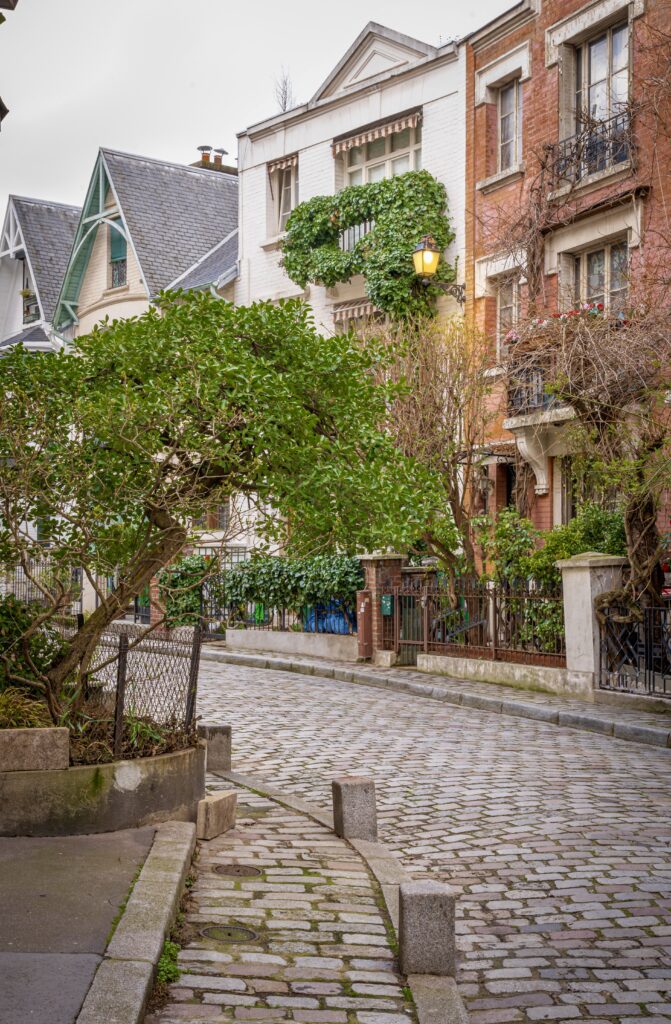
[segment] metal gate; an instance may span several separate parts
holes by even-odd
[[[671,699],[671,607],[642,608],[640,620],[632,621],[629,609],[606,608],[601,628],[599,685],[601,689]]]

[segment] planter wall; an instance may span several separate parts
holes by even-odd
[[[37,770],[47,771],[67,769],[69,764],[69,732],[67,728],[53,727],[43,728],[22,728],[0,729],[0,772],[32,771]]]
[[[356,635],[352,636],[318,633],[308,633],[289,631],[284,632],[269,630],[242,630],[228,629],[226,635],[226,645],[228,649],[244,651],[262,651],[285,654],[292,654],[319,657],[337,661],[356,662],[358,658],[358,643]]]
[[[201,744],[197,747],[158,756],[91,766],[78,766],[62,770],[0,772],[0,836],[51,836],[105,832],[157,823],[168,820],[196,821],[198,801],[205,795],[205,746]]]

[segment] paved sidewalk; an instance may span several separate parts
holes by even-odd
[[[324,827],[265,798],[240,789],[237,828],[208,843],[200,843],[197,876],[186,918],[189,940],[179,957],[182,976],[169,990],[170,1001],[163,1010],[146,1018],[145,1024],[197,1024],[216,1021],[302,1022],[306,1024],[413,1024],[417,1016],[406,998],[390,941],[389,923],[379,889],[355,850]],[[233,863],[250,867],[251,877],[218,874],[217,869]],[[211,777],[207,789],[231,788],[230,784]],[[214,926],[222,929],[212,937],[204,937],[201,930]]]
[[[626,698],[617,704],[593,702],[509,686],[452,679],[404,667],[389,669],[309,658],[298,655],[287,658],[264,652],[250,654],[216,644],[208,644],[203,649],[203,661],[299,673],[384,688],[417,696],[520,718],[526,718],[552,725],[573,728],[654,746],[671,747],[671,699],[662,711],[648,710],[627,706]],[[663,702],[655,700],[654,705],[661,707]]]
[[[0,838],[0,1024],[73,1024],[105,950],[113,922],[151,845],[154,834],[153,827],[98,835],[51,838]]]

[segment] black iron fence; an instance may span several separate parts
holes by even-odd
[[[554,178],[558,183],[565,182],[573,184],[593,174],[617,168],[631,159],[633,150],[631,115],[629,111],[623,111],[608,119],[587,121],[575,135],[557,144],[552,147],[552,169]]]
[[[81,568],[64,569],[47,556],[42,558],[27,560],[25,566],[19,565],[8,571],[0,572],[0,595],[13,594],[18,600],[28,603],[36,603],[46,608],[58,607],[59,612],[66,616],[75,616],[82,613],[82,589],[83,573]]]
[[[606,608],[601,628],[601,650],[599,683],[600,689],[666,698],[671,698],[671,607],[646,607],[640,611],[640,619],[631,622],[631,613],[628,609]]]
[[[565,642],[562,592],[541,587],[533,581],[521,581],[508,584],[496,584],[475,579],[460,579],[452,592],[436,574],[406,574],[400,587],[392,588],[382,596],[383,647],[396,652],[400,664],[416,664],[418,652],[551,666],[565,666]]]
[[[357,629],[355,606],[336,600],[325,604],[305,605],[299,608],[276,607],[260,602],[227,603],[221,600],[220,589],[216,581],[205,581],[201,590],[201,620],[204,633],[210,637],[226,637],[227,631],[244,629],[341,635],[350,635],[356,633]]]

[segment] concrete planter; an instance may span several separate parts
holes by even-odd
[[[227,648],[243,651],[263,651],[291,655],[303,655],[338,661],[356,662],[358,658],[358,642],[355,636],[287,631],[257,630],[240,630],[228,629],[226,637]]]
[[[69,733],[67,728],[47,727],[43,728],[18,728],[0,729],[0,772],[37,771],[50,771],[67,769],[69,762]]]
[[[90,766],[78,766],[61,770],[0,771],[0,836],[30,835],[35,836],[50,836],[107,832],[171,820],[196,821],[198,801],[205,795],[205,745],[200,743],[197,747],[157,756]]]

